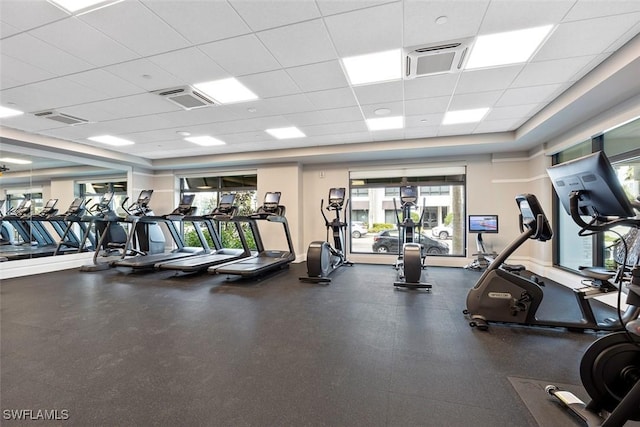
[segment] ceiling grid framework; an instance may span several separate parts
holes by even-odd
[[[74,142],[81,153],[83,145],[96,145],[87,138],[108,134],[135,142],[133,153],[150,161],[194,156],[219,155],[364,143],[391,143],[398,140],[480,135],[490,133],[513,133],[595,68],[604,66],[612,53],[637,38],[640,31],[640,1],[575,0],[538,1],[482,0],[439,1],[419,0],[344,0],[226,0],[204,1],[178,0],[128,0],[81,15],[71,15],[45,0],[0,0],[0,105],[25,111],[23,115],[0,119],[2,128]],[[549,24],[555,29],[528,62],[356,86],[350,84],[340,61],[346,57],[396,49],[404,51],[400,61],[411,47]],[[151,92],[233,76],[259,97],[255,101],[210,106],[186,111]],[[481,122],[455,125],[441,124],[447,110],[490,108]],[[399,130],[369,131],[366,119],[403,116],[405,125]],[[33,115],[43,111],[55,111],[88,121],[73,127]],[[207,148],[186,142],[177,132],[220,139],[227,144]],[[278,141],[264,130],[295,126],[307,136]],[[132,152],[132,147],[103,147],[121,153]],[[634,96],[636,88],[630,88],[627,96]],[[499,150],[510,149],[501,142]]]

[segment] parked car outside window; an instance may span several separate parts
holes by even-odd
[[[394,229],[395,230],[384,230],[374,236],[372,248],[373,252],[382,253],[399,253],[398,230]],[[419,242],[423,245],[423,250],[425,254],[440,255],[444,255],[449,253],[449,247],[446,243],[437,241],[422,233],[420,236]]]
[[[358,221],[353,221],[351,224],[351,234],[353,238],[359,238],[367,234],[368,232],[367,228],[365,227],[364,222]]]
[[[434,237],[438,237],[440,239],[447,239],[451,238],[453,234],[453,230],[451,226],[440,225],[432,228],[431,232]]]

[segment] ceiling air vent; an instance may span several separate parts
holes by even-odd
[[[464,39],[414,47],[409,49],[406,56],[405,71],[406,78],[413,78],[444,73],[460,72],[469,53],[473,38]]]
[[[214,105],[214,101],[202,93],[186,85],[185,87],[181,87],[156,91],[152,92],[165,98],[186,110],[188,110]]]
[[[45,111],[34,113],[35,117],[41,117],[58,122],[69,125],[76,125],[81,124],[88,123],[88,120],[87,120],[70,115],[51,110],[49,111]]]

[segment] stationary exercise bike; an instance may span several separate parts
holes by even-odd
[[[321,213],[325,221],[325,225],[327,234],[327,241],[315,241],[310,243],[307,252],[307,264],[308,276],[298,278],[302,281],[321,283],[322,282],[331,282],[330,274],[338,268],[344,265],[352,266],[354,264],[347,260],[345,250],[345,240],[346,230],[348,225],[346,221],[341,221],[340,214],[344,207],[345,213],[345,218],[349,202],[347,198],[345,205],[345,188],[331,188],[329,192],[328,203],[326,210],[335,212],[335,218],[330,222],[324,212],[324,198],[321,202]],[[333,237],[333,248],[328,241],[330,229]]]
[[[625,326],[625,330],[612,333],[600,338],[590,345],[583,355],[580,366],[581,381],[591,400],[587,405],[570,392],[564,391],[553,385],[548,385],[544,390],[557,399],[588,426],[622,426],[629,420],[640,421],[640,320],[625,321],[622,317],[618,320]],[[599,233],[621,225],[640,229],[640,219],[633,218],[640,209],[640,201],[629,202],[608,161],[601,151],[573,161],[552,167],[548,171],[558,195],[574,221],[581,227],[580,235]],[[632,248],[638,249],[636,242],[628,242],[622,238],[624,253],[620,277],[627,279],[627,305],[640,306],[640,267],[638,263],[639,253],[629,253]],[[633,267],[628,275],[627,260],[633,260]],[[581,216],[591,216],[592,220],[587,224]],[[631,236],[639,237],[637,231]]]
[[[395,198],[393,200],[397,222],[398,232],[398,241],[399,255],[394,266],[398,273],[397,279],[394,283],[394,287],[399,287],[417,289],[432,289],[432,284],[421,281],[422,277],[422,270],[426,268],[424,247],[421,241],[421,230],[425,212],[424,207],[417,223],[411,217],[412,208],[416,207],[417,195],[417,186],[400,186],[400,198],[402,214],[402,221],[399,216]]]
[[[527,239],[534,239],[543,242],[552,239],[552,231],[545,215],[536,197],[530,193],[516,196],[516,202],[520,211],[519,222],[522,233],[489,265],[476,284],[467,294],[467,309],[462,312],[470,319],[469,325],[486,331],[490,322],[536,326],[561,327],[571,330],[620,330],[626,322],[637,318],[640,313],[640,304],[629,305],[622,316],[623,322],[616,319],[597,320],[590,303],[590,299],[618,288],[608,280],[613,278],[616,274],[609,273],[603,276],[603,272],[582,270],[583,275],[590,274],[590,280],[592,284],[573,290],[582,318],[575,321],[567,321],[537,318],[537,312],[544,295],[543,289],[544,283],[535,275],[527,277],[519,272],[510,271],[503,264]]]

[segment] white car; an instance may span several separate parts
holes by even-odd
[[[434,237],[437,237],[442,240],[451,238],[453,234],[453,230],[451,226],[441,225],[432,228],[431,232]]]
[[[353,238],[359,238],[368,233],[368,231],[363,222],[357,221],[355,221],[351,223],[351,234]]]

